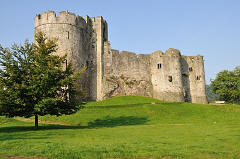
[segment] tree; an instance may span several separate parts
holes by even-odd
[[[217,95],[210,86],[211,85],[206,85],[206,95],[209,102],[219,100],[220,97],[218,93]]]
[[[78,77],[81,72],[75,74],[70,63],[64,68],[64,63],[66,66],[66,56],[60,57],[53,54],[57,49],[56,41],[47,39],[43,33],[38,33],[35,37],[35,41],[34,45],[26,41],[24,46],[12,45],[11,49],[7,48],[3,48],[0,44],[0,115],[4,115],[8,117],[12,117],[16,116],[27,117],[35,116],[35,127],[38,128],[38,115],[42,116],[47,114],[54,115],[70,114],[76,112],[79,108],[78,104],[73,100],[77,94],[76,86],[75,84]]]
[[[215,80],[211,81],[211,87],[215,93],[219,94],[221,99],[231,103],[239,103],[240,99],[240,67],[236,67],[233,71],[224,70],[224,71],[218,73]]]

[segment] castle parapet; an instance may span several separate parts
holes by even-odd
[[[36,15],[34,25],[35,27],[46,24],[55,24],[53,23],[60,24],[67,24],[82,28],[84,28],[85,27],[87,22],[86,22],[84,18],[80,16],[77,16],[73,13],[66,11],[59,12],[58,16],[55,15],[57,14],[53,11],[48,11],[41,14]]]

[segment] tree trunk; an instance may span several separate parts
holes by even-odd
[[[35,114],[35,127],[37,130],[38,126],[38,114]]]

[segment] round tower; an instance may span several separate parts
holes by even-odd
[[[58,48],[56,54],[60,56],[67,55],[67,63],[71,62],[75,71],[80,71],[87,62],[89,54],[91,54],[90,46],[91,44],[91,31],[88,29],[91,29],[91,20],[87,18],[85,20],[81,17],[67,11],[60,12],[57,17],[55,11],[48,11],[43,13],[36,16],[34,23],[34,33],[43,32],[48,38],[57,40],[57,44]],[[89,84],[87,72],[85,71],[83,78],[80,79],[79,83],[80,89],[84,91],[87,96],[89,95]]]

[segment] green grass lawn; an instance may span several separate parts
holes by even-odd
[[[69,125],[60,125],[40,124],[39,130],[34,130],[34,123],[21,121],[0,117],[0,156],[10,155],[23,156],[39,156],[49,158],[67,159],[116,158],[141,158],[145,159],[154,158],[163,158],[167,159],[176,158],[199,158],[203,159],[208,158],[240,158],[240,106],[236,105],[222,105],[220,106],[185,103],[163,102],[155,99],[144,97],[124,96],[126,97],[118,97],[99,102],[89,102],[80,111],[73,115],[57,117],[55,116],[48,116],[40,117],[40,120],[47,120],[63,122]]]

